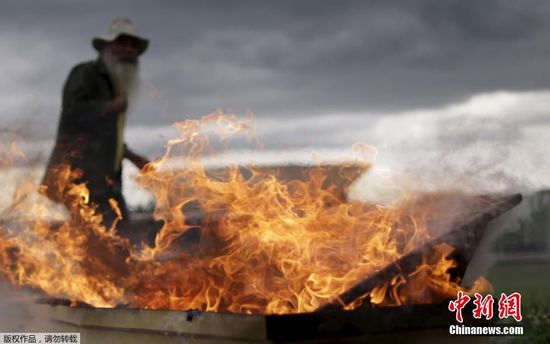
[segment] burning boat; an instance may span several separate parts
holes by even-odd
[[[430,329],[449,325],[449,315],[445,303],[458,292],[486,291],[489,285],[482,277],[470,286],[462,286],[462,278],[488,222],[520,202],[521,196],[478,196],[455,193],[406,195],[391,207],[349,200],[344,195],[350,184],[369,167],[370,147],[356,146],[362,158],[350,164],[314,166],[294,169],[246,167],[205,168],[201,156],[212,147],[208,131],[225,144],[227,139],[239,132],[252,138],[253,126],[232,116],[216,113],[199,120],[189,120],[175,124],[181,136],[169,142],[166,154],[140,172],[136,180],[155,196],[154,218],[163,222],[153,245],[136,246],[117,232],[116,220],[110,228],[104,227],[92,204],[88,204],[86,186],[73,183],[78,172],[60,165],[57,192],[70,201],[70,220],[60,222],[36,219],[23,220],[21,213],[47,214],[51,209],[39,202],[26,202],[33,187],[19,187],[10,210],[11,219],[1,222],[0,251],[0,274],[12,284],[31,289],[43,295],[39,304],[32,306],[36,315],[52,320],[57,329],[86,333],[90,342],[105,342],[101,336],[116,336],[115,342],[135,341],[138,332],[142,342],[233,342],[364,341],[367,336],[398,331]],[[191,232],[199,233],[192,244],[184,241]],[[174,164],[174,156],[183,157],[183,165]]]

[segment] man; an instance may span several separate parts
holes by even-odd
[[[148,48],[148,40],[138,36],[136,28],[130,19],[116,17],[108,27],[104,36],[92,39],[92,45],[99,52],[97,60],[79,64],[73,68],[64,85],[61,116],[59,123],[56,142],[42,183],[46,194],[50,198],[69,206],[66,194],[59,190],[59,172],[61,166],[68,166],[73,170],[79,170],[84,174],[75,182],[86,183],[90,193],[89,202],[96,204],[98,213],[102,214],[105,226],[111,226],[117,215],[111,199],[115,200],[123,218],[128,220],[128,213],[122,191],[121,175],[123,158],[128,158],[140,169],[149,161],[129,150],[124,143],[124,127],[128,106],[137,90],[138,82],[138,58]]]

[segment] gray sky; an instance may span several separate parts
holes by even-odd
[[[150,51],[143,57],[143,72],[146,85],[156,87],[168,109],[161,119],[144,112],[136,114],[136,122],[149,124],[205,114],[220,106],[233,108],[237,112],[249,106],[258,116],[306,116],[337,112],[355,112],[367,110],[388,111],[440,105],[464,99],[473,94],[495,90],[527,90],[548,88],[550,80],[544,71],[548,70],[550,51],[550,4],[546,1],[472,1],[341,1],[95,1],[8,1],[0,3],[1,48],[4,69],[8,70],[9,82],[3,81],[3,96],[8,97],[5,91],[25,91],[37,97],[25,105],[54,110],[59,100],[59,89],[71,66],[77,62],[95,57],[89,41],[95,35],[99,35],[113,16],[124,15],[135,19],[143,35],[151,39]],[[13,71],[12,64],[20,65],[21,70]]]
[[[545,154],[544,146],[536,146],[532,134],[534,129],[541,138],[549,133],[550,45],[550,2],[542,0],[476,0],[328,1],[260,1],[256,0],[212,1],[39,1],[3,0],[0,4],[0,74],[0,113],[4,127],[18,128],[34,140],[52,140],[57,122],[62,84],[73,64],[96,57],[89,40],[101,33],[114,16],[128,16],[134,19],[142,34],[151,40],[150,50],[142,57],[143,95],[129,121],[128,139],[142,149],[165,142],[165,128],[175,121],[207,114],[219,107],[232,109],[239,114],[249,107],[258,118],[259,132],[268,143],[278,147],[345,146],[354,139],[409,153],[422,151],[435,145],[446,152],[459,146],[466,150],[478,144],[510,147],[528,145],[533,164]]]

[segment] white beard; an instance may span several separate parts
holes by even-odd
[[[101,55],[106,66],[116,94],[118,96],[124,96],[128,98],[129,105],[134,102],[130,101],[135,98],[139,90],[139,65],[136,60],[136,63],[122,61],[111,55],[106,53]]]

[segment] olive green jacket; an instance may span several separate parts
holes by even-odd
[[[115,157],[120,131],[117,130],[118,114],[104,112],[107,104],[115,98],[115,93],[105,65],[101,60],[97,60],[78,64],[71,71],[64,85],[62,100],[62,107],[55,146],[49,161],[43,184],[47,186],[56,181],[56,177],[52,175],[53,167],[63,164],[68,164],[74,169],[80,169],[84,174],[81,181],[87,182],[91,192],[100,197],[113,192],[113,188],[120,190],[121,186],[121,172],[119,167],[116,171]],[[131,151],[126,151],[125,156],[132,155]]]

